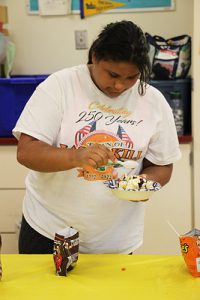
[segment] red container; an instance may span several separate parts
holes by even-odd
[[[196,229],[194,229],[189,232],[181,236],[180,237],[180,242],[182,254],[183,256],[189,272],[190,272],[192,276],[196,277],[200,277],[200,230]]]

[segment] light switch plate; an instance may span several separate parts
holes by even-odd
[[[87,49],[88,47],[88,35],[87,30],[79,30],[75,31],[75,45],[76,49]]]

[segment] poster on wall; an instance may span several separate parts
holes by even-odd
[[[28,14],[33,15],[52,16],[63,15],[67,15],[71,13],[71,6],[72,8],[71,0],[26,0],[26,5]]]
[[[26,0],[26,6],[28,14],[32,15],[36,15],[39,14],[39,5],[38,0]]]
[[[118,0],[111,0],[113,1],[105,0],[71,0],[71,10],[73,14],[82,14],[81,16],[82,18],[87,15],[91,15],[102,12],[112,13],[131,12],[152,11],[156,11],[175,10],[175,0]],[[26,0],[27,10],[29,14],[39,14],[39,0]]]
[[[72,0],[72,13],[80,13],[84,6],[88,8],[87,15],[93,15],[92,11],[96,10],[100,12],[104,11],[108,13],[118,13],[131,12],[152,11],[156,11],[175,10],[175,0],[121,0],[107,1],[105,0]],[[111,9],[100,10],[96,5],[96,3],[109,6],[110,4]]]

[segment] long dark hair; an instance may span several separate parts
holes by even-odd
[[[150,77],[151,69],[150,63],[148,55],[148,45],[144,34],[140,27],[130,21],[123,20],[123,21],[107,24],[92,44],[89,51],[88,58],[88,64],[92,64],[92,54],[94,54],[97,60],[110,60],[118,62],[128,62],[132,63],[136,65],[140,72],[140,83],[138,89],[139,95],[144,95],[146,87],[146,83],[148,82]]]

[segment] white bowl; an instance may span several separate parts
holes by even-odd
[[[152,196],[155,191],[160,190],[161,186],[160,183],[151,180],[147,180],[143,178],[138,175],[134,175],[130,177],[126,176],[124,179],[124,175],[122,179],[119,178],[104,182],[105,185],[112,190],[112,193],[117,197],[124,200],[135,201],[146,201]],[[127,183],[128,185],[129,183],[129,189],[128,187]]]
[[[124,200],[135,201],[147,201],[152,195],[155,191],[150,190],[148,191],[129,191],[116,189],[112,189],[112,193],[117,197]]]

